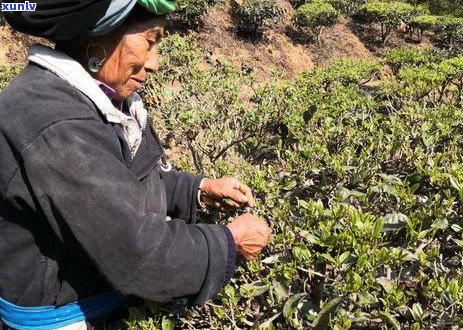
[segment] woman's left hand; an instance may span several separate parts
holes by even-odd
[[[217,208],[221,210],[229,208],[238,208],[246,204],[251,207],[255,207],[255,202],[250,188],[246,185],[242,183],[237,179],[229,177],[218,179],[204,179],[200,188],[201,201],[208,206]]]

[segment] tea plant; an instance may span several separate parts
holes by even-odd
[[[432,13],[437,14],[446,14],[450,15],[463,16],[463,2],[460,0],[428,0],[427,3]]]
[[[276,0],[244,0],[242,4],[235,10],[235,21],[238,32],[244,35],[257,36],[261,30],[265,25],[278,22],[283,13],[282,9],[277,4]]]
[[[394,74],[397,74],[400,70],[402,68],[406,66],[418,66],[420,67],[434,64],[439,63],[444,59],[448,58],[448,54],[435,50],[430,49],[428,50],[419,50],[415,48],[396,48],[388,50],[385,54],[384,60],[391,68]]]
[[[293,21],[294,25],[300,28],[307,28],[311,30],[316,36],[319,46],[321,43],[321,35],[323,27],[332,26],[338,21],[339,17],[339,13],[333,6],[326,2],[322,0],[318,0],[303,5],[296,10],[293,17]]]
[[[0,66],[0,92],[7,86],[16,75],[18,75],[21,70],[21,67],[17,66],[8,67],[6,66]]]
[[[178,325],[186,329],[210,328],[215,329],[307,329],[390,328],[399,329],[444,328],[457,329],[463,326],[463,222],[461,217],[463,196],[463,169],[461,165],[463,133],[461,94],[462,58],[430,51],[398,50],[389,52],[385,60],[394,70],[394,77],[382,76],[381,62],[341,59],[301,75],[292,81],[281,81],[277,76],[267,84],[256,86],[251,76],[220,62],[213,62],[201,70],[194,64],[201,61],[201,57],[190,40],[176,37],[164,43],[162,50],[166,61],[180,65],[161,72],[155,81],[173,87],[148,87],[156,89],[153,113],[157,126],[169,128],[162,133],[169,138],[171,128],[178,144],[194,145],[207,175],[236,174],[254,189],[259,215],[272,220],[274,236],[270,246],[257,261],[239,265],[234,278],[218,298],[204,306],[186,309]],[[151,322],[160,329],[163,312],[157,312]],[[214,220],[225,223],[232,214],[226,214]],[[216,146],[229,148],[218,157]],[[195,131],[196,135],[187,135],[188,130]]]
[[[199,27],[203,22],[203,16],[209,8],[217,4],[221,0],[177,0],[177,9],[175,13],[181,23],[189,27]]]
[[[362,5],[354,17],[361,22],[371,24],[378,24],[380,27],[381,42],[384,44],[394,28],[398,27],[401,23],[405,23],[416,14],[416,7],[406,3],[395,1],[369,1]]]
[[[417,30],[419,34],[420,40],[422,39],[424,32],[429,31],[433,32],[439,23],[439,21],[442,17],[440,16],[427,14],[425,15],[420,15],[412,18],[408,23],[411,29],[410,31],[412,35],[414,31]]]
[[[425,31],[434,33],[438,42],[443,46],[447,48],[454,49],[460,47],[463,43],[463,18],[448,16],[424,15],[420,15],[410,20],[409,25],[420,32],[420,38]]]
[[[249,99],[253,92],[253,76],[244,68],[240,70],[235,69],[228,63],[221,61],[209,62],[208,69],[200,69],[197,62],[198,50],[194,46],[194,41],[176,35],[166,40],[161,47],[161,51],[168,51],[169,56],[164,56],[161,65],[162,69],[158,73],[151,85],[145,92],[148,103],[152,103],[158,109],[154,112],[160,116],[158,123],[162,123],[160,129],[172,132],[167,138],[175,144],[183,146],[190,151],[195,166],[198,171],[203,171],[206,166],[222,160],[233,150],[238,146],[246,147],[249,153],[254,152],[259,145],[266,142],[267,136],[270,140],[274,134],[272,128],[285,114],[278,112],[272,112],[260,107],[253,106]],[[258,136],[262,143],[244,145],[252,138]],[[167,87],[177,84],[182,84],[177,88]],[[185,59],[179,61],[180,56]]]
[[[348,16],[350,16],[354,14],[358,9],[365,1],[363,0],[326,0],[326,2],[330,4],[337,10]]]

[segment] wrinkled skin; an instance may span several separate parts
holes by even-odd
[[[96,41],[106,49],[113,49],[111,53],[106,58],[101,69],[94,77],[103,82],[114,89],[116,93],[116,98],[122,100],[126,98],[136,91],[142,88],[147,78],[147,73],[159,70],[159,55],[157,45],[163,34],[165,22],[158,19],[141,24],[136,24],[128,29],[121,38],[117,38],[117,34],[110,34]],[[101,52],[96,45],[92,50]],[[100,53],[100,57],[105,56]]]

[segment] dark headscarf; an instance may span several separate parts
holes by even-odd
[[[84,35],[102,35],[118,27],[130,13],[133,8],[137,4],[137,0],[37,0],[37,4],[34,11],[4,11],[3,14],[10,25],[16,30],[21,32],[55,41],[69,40]],[[170,0],[138,0],[138,3],[150,12],[156,15],[161,15],[175,10],[175,2]],[[24,0],[8,0],[8,3],[24,3]],[[1,3],[6,1],[0,0]]]
[[[8,23],[16,30],[28,34],[52,40],[64,40],[71,39],[80,35],[94,25],[103,17],[112,0],[39,0],[35,11],[11,11],[13,12],[4,11],[3,13]],[[10,3],[23,3],[24,1],[12,0],[6,0]]]

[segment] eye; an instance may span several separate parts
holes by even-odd
[[[146,39],[148,43],[148,50],[150,50],[161,41],[162,37],[162,34],[158,32],[160,31],[154,30],[152,31],[150,31],[148,35],[147,34]]]
[[[143,66],[139,65],[136,65],[132,67],[132,70],[133,74],[136,74],[142,70]]]

